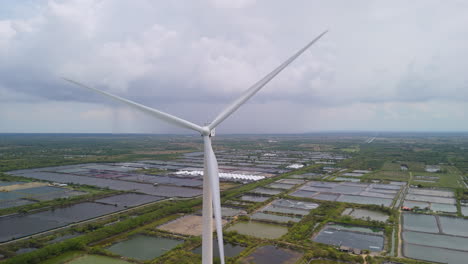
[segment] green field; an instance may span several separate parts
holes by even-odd
[[[131,262],[129,262],[118,259],[105,256],[93,255],[89,255],[83,252],[77,251],[71,251],[57,257],[47,260],[41,264],[60,264],[64,263],[69,264],[127,264]]]
[[[393,181],[408,181],[409,179],[409,174],[408,172],[400,171],[378,171],[376,172],[362,177],[364,177],[370,179],[375,179]]]
[[[456,188],[461,187],[460,183],[462,174],[456,167],[450,166],[440,166],[443,172],[439,173],[426,173],[428,172],[421,173],[417,172],[412,174],[415,176],[422,176],[439,177],[439,179],[434,182],[427,182],[417,181],[416,177],[414,177],[410,184],[416,185],[420,185],[426,187],[439,187]]]
[[[84,255],[82,256],[77,258],[67,263],[72,264],[126,264],[131,263],[121,260],[104,256],[92,255]]]

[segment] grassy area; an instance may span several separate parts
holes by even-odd
[[[152,168],[148,169],[139,169],[132,172],[143,174],[155,175],[159,175],[166,174],[167,172],[167,170],[164,170],[156,168]]]
[[[440,166],[443,172],[437,173],[430,173],[426,172],[420,173],[419,172],[415,173],[411,184],[416,185],[420,185],[424,187],[436,187],[453,188],[457,188],[462,187],[460,183],[462,175],[460,171],[456,167],[450,166]],[[440,179],[433,179],[434,182],[430,182],[418,181],[418,178],[416,176],[438,177]],[[423,178],[419,180],[424,180]]]
[[[129,262],[118,259],[105,256],[93,255],[84,255],[82,256],[77,258],[69,262],[69,264],[127,264],[131,262]]]
[[[67,263],[67,262],[84,255],[86,253],[82,251],[70,251],[61,255],[42,262],[42,264],[58,264]]]
[[[393,181],[408,181],[409,179],[409,173],[404,171],[378,171],[374,173],[373,173],[363,176],[363,178],[370,179],[375,179]]]
[[[410,171],[415,172],[425,172],[425,164],[422,162],[408,162],[404,163],[407,164],[409,168]]]
[[[355,146],[351,146],[344,148],[339,149],[343,152],[354,153],[361,151],[360,150],[360,146],[358,145],[353,145]]]
[[[401,171],[401,164],[407,164],[403,162],[396,162],[386,161],[383,165],[381,169],[381,170],[386,171]]]

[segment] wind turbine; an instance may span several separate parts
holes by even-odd
[[[224,251],[222,225],[218,168],[218,164],[211,144],[211,138],[214,134],[215,128],[228,117],[232,114],[243,104],[254,95],[271,80],[320,38],[328,32],[324,31],[305,46],[267,75],[253,85],[221,112],[216,117],[209,125],[201,126],[169,114],[103,91],[93,88],[70,79],[64,78],[67,81],[111,98],[115,100],[126,104],[133,108],[141,111],[179,127],[190,129],[200,133],[203,138],[204,144],[204,168],[203,185],[202,234],[202,264],[210,264],[213,260],[213,232],[212,228],[213,214],[214,213],[221,263],[224,264]]]

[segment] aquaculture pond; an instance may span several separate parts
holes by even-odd
[[[447,204],[435,203],[431,203],[430,208],[432,211],[439,212],[455,213],[457,212],[457,208],[455,204]]]
[[[257,220],[261,220],[272,221],[282,223],[286,223],[290,221],[294,222],[298,222],[302,219],[297,217],[282,216],[278,215],[270,214],[259,212],[258,212],[251,215],[251,219]]]
[[[314,198],[316,197],[312,197],[318,192],[310,191],[301,190],[297,190],[293,192],[289,195],[296,197],[307,198]],[[335,198],[336,200],[336,197]]]
[[[468,258],[468,232],[466,227],[468,226],[468,220],[461,218],[442,216],[424,215],[420,215],[405,213],[403,216],[404,231],[402,235],[404,247],[404,255],[411,258],[448,263],[466,263],[466,258]],[[408,231],[410,229],[415,231]]]
[[[257,248],[253,253],[243,259],[242,259],[241,263],[270,264],[293,264],[297,262],[301,258],[303,254],[289,249],[280,248],[270,245]]]
[[[442,231],[443,233],[451,235],[463,236],[468,237],[468,220],[463,218],[450,217],[444,216],[437,216],[439,217],[439,221],[441,225]]]
[[[439,232],[439,230],[435,216],[431,215],[415,214],[409,213],[405,213],[402,215],[403,225],[403,229],[408,230],[424,232],[437,233]]]
[[[95,203],[85,202],[62,208],[57,208],[53,210],[46,211],[34,214],[34,217],[50,220],[56,221],[67,224],[81,221],[97,217],[118,211],[123,209],[114,206]]]
[[[226,257],[235,257],[239,255],[246,247],[245,247],[238,245],[228,243],[224,243],[224,253]],[[219,258],[219,253],[218,244],[217,239],[213,240],[213,256],[217,258]],[[202,247],[200,246],[193,250],[192,252],[196,254],[202,254]]]
[[[128,193],[126,194],[121,194],[108,197],[97,200],[96,201],[96,202],[108,204],[112,205],[116,205],[122,207],[132,207],[152,202],[158,201],[164,198],[165,197],[160,197],[156,196],[139,194],[133,193]]]
[[[92,175],[86,176],[82,176],[69,174],[46,172],[40,170],[46,170],[44,169],[39,169],[23,170],[21,173],[15,172],[10,173],[13,175],[21,176],[48,181],[64,183],[72,183],[86,185],[96,186],[104,188],[109,188],[114,190],[135,191],[147,194],[168,197],[190,197],[197,196],[202,194],[202,190],[200,189],[186,187],[172,186],[154,186],[153,184],[132,182],[113,179],[99,178]]]
[[[309,210],[316,209],[319,205],[320,204],[310,202],[306,202],[294,200],[284,199],[279,199],[272,202],[273,205],[281,207],[294,208],[298,209]]]
[[[435,203],[455,204],[456,202],[455,198],[447,197],[431,196],[427,195],[423,195],[413,194],[410,193],[406,195],[405,199],[408,200],[415,201],[419,201]]]
[[[296,185],[291,184],[281,183],[272,183],[266,186],[269,188],[279,189],[283,189],[287,190],[292,188]]]
[[[183,240],[178,240],[170,238],[160,237],[156,237],[145,235],[135,235],[126,240],[117,243],[107,248],[110,252],[123,256],[133,258],[139,260],[149,260],[160,256],[177,246],[179,244],[183,242]]]
[[[23,215],[17,215],[0,218],[0,241],[6,241],[15,238],[26,236],[45,231],[55,228],[101,216],[103,215],[121,210],[121,208],[109,205],[85,202],[62,208],[58,208],[31,214]]]
[[[29,200],[23,199],[15,199],[13,200],[0,200],[0,209],[15,207],[29,204],[36,203],[34,202]]]
[[[405,257],[411,258],[429,261],[433,261],[442,263],[455,264],[465,264],[468,257],[468,252],[459,251],[447,249],[430,247],[420,245],[410,244],[405,243],[403,249],[403,253]]]
[[[279,213],[288,214],[303,215],[301,216],[307,215],[309,214],[309,210],[307,210],[291,208],[276,206],[272,204],[270,204],[261,209],[261,211],[267,212],[274,212]]]
[[[270,195],[276,195],[282,192],[283,192],[283,190],[273,189],[266,188],[260,187],[253,190],[251,191],[254,193]]]
[[[423,208],[429,207],[430,209],[430,203],[426,202],[409,201],[404,201],[403,206],[411,208],[418,207],[422,209]]]
[[[248,222],[239,222],[228,228],[227,231],[236,231],[241,234],[248,235],[261,238],[274,239],[278,238],[282,236],[287,233],[288,229],[286,227],[272,224],[263,223],[252,221]]]
[[[287,178],[298,179],[306,179],[310,180],[315,179],[319,179],[323,177],[323,175],[321,174],[317,174],[311,173],[309,174],[295,175],[291,175]]]
[[[265,196],[253,195],[243,195],[239,198],[244,201],[257,202],[263,202],[269,199],[270,197]]]
[[[415,244],[433,247],[453,249],[456,250],[468,251],[468,238],[464,237],[459,237],[446,235],[425,233],[409,231],[405,231],[403,234],[403,239],[405,243]]]
[[[118,259],[105,256],[95,255],[84,255],[65,263],[70,264],[129,264],[130,262],[125,261]]]
[[[8,186],[12,185],[21,184],[25,182],[14,182],[0,181],[0,187],[3,186]]]
[[[454,197],[454,195],[453,191],[445,190],[435,190],[429,189],[413,188],[409,188],[408,193],[414,194],[425,195],[435,196],[446,197]]]
[[[276,181],[276,183],[280,183],[291,184],[296,185],[301,184],[305,182],[305,180],[297,179],[283,179]]]
[[[356,209],[351,208],[347,208],[343,213],[342,215],[349,215],[354,218],[361,219],[365,219],[365,220],[369,218],[371,220],[384,222],[388,220],[389,216],[387,214],[377,211],[373,211],[365,209],[355,208]]]
[[[461,206],[461,212],[464,216],[468,216],[468,206]]]
[[[388,199],[382,198],[363,196],[353,195],[341,195],[337,200],[337,201],[342,202],[354,203],[361,204],[370,204],[379,205],[390,206],[392,202],[392,199]]]
[[[245,211],[241,209],[237,208],[227,207],[222,206],[224,207],[221,207],[222,216],[225,217],[233,217],[243,213],[245,213]]]
[[[365,249],[372,251],[379,251],[383,250],[384,240],[383,233],[380,231],[375,232],[368,228],[348,226],[332,225],[325,226],[313,240],[316,242],[332,245],[341,246],[347,246],[352,248]]]
[[[128,176],[120,178],[121,180],[125,180],[139,182],[146,182],[154,184],[155,183],[170,185],[182,186],[195,187],[200,187],[204,184],[203,183],[201,179],[193,179],[174,177],[165,176],[147,175],[143,175],[135,174],[137,175]]]
[[[354,178],[338,177],[337,177],[333,180],[338,181],[353,182],[360,182],[360,179]]]

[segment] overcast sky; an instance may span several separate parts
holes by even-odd
[[[49,132],[180,133],[187,132],[148,117],[64,81],[60,77],[65,76],[181,117],[199,124],[210,122],[225,105],[324,30],[329,29],[328,33],[230,118],[219,126],[218,133],[295,133],[336,130],[468,131],[468,1],[457,0],[383,1],[342,1],[204,0],[197,1],[111,0],[2,1],[0,8],[0,132]]]

